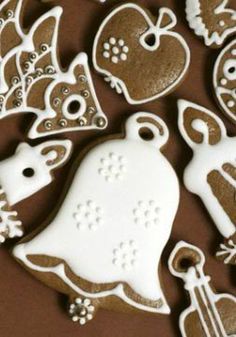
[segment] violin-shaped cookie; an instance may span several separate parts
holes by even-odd
[[[104,129],[107,124],[107,120],[103,113],[98,101],[94,88],[88,64],[87,54],[83,53],[78,54],[66,71],[62,70],[58,54],[58,36],[60,19],[63,11],[61,7],[56,7],[39,17],[28,31],[22,28],[23,10],[27,0],[4,0],[0,6],[0,119],[18,113],[34,113],[36,118],[29,132],[29,138],[35,138],[65,132],[92,129]]]
[[[190,51],[185,41],[181,35],[176,32],[172,31],[177,22],[175,14],[169,8],[160,8],[158,18],[151,15],[149,11],[133,3],[125,3],[114,9],[105,19],[102,23],[95,38],[93,50],[93,63],[96,70],[104,76],[106,81],[120,94],[123,93],[127,101],[131,104],[145,103],[166,95],[173,91],[183,80],[189,67],[190,61]]]
[[[215,96],[219,105],[226,116],[230,118],[232,122],[236,123],[236,38],[231,43],[224,48],[218,57],[214,67],[213,83],[214,85]]]
[[[204,39],[205,45],[214,48],[218,48],[222,46],[222,45],[228,37],[236,33],[236,10],[228,7],[229,0],[186,0],[186,15],[189,25],[194,31],[196,35]]]
[[[141,112],[133,115],[127,121],[124,136],[110,138],[100,141],[83,156],[65,199],[56,216],[42,232],[16,246],[13,252],[15,258],[44,283],[68,295],[72,301],[69,312],[73,320],[84,324],[93,317],[94,311],[100,307],[118,310],[135,310],[166,314],[170,312],[161,286],[159,265],[162,252],[170,235],[179,202],[179,184],[174,170],[161,152],[162,147],[167,143],[169,133],[166,125],[157,115]]]
[[[179,325],[183,337],[236,337],[236,298],[229,294],[217,294],[210,285],[211,278],[205,275],[203,269],[205,262],[205,258],[201,250],[194,246],[182,241],[178,243],[171,254],[169,261],[169,268],[171,273],[175,276],[181,278],[184,282],[184,288],[189,294],[191,305],[180,315]]]
[[[22,143],[18,146],[14,155],[0,162],[0,243],[2,243],[8,238],[19,237],[23,235],[23,229],[22,222],[19,220],[18,215],[14,208],[16,204],[34,194],[49,184],[53,181],[53,171],[66,163],[72,151],[72,143],[68,140],[54,140],[52,141],[47,141],[32,148],[28,143]]]
[[[184,182],[187,189],[201,198],[221,234],[228,240],[233,240],[232,236],[236,234],[236,204],[235,200],[236,190],[236,159],[235,155],[236,137],[231,137],[227,136],[227,131],[221,119],[212,112],[198,105],[181,99],[178,103],[179,111],[179,129],[183,137],[187,143],[193,150],[193,158],[186,168],[184,174]]]

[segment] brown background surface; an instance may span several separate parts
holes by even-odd
[[[205,106],[214,111],[222,117],[228,128],[229,134],[236,135],[235,128],[222,114],[215,103],[212,91],[212,68],[219,51],[206,48],[189,29],[185,20],[184,9],[185,0],[144,0],[139,2],[145,4],[155,13],[159,6],[168,6],[174,10],[178,18],[177,30],[183,34],[191,48],[192,62],[188,77],[179,89],[167,97],[145,105],[133,107],[128,105],[122,96],[118,96],[101,78],[93,72],[96,88],[101,104],[109,119],[109,126],[105,132],[85,132],[66,134],[65,136],[73,140],[75,144],[75,149],[73,157],[66,167],[57,172],[54,183],[29,199],[17,205],[17,209],[28,233],[42,223],[55,206],[65,184],[67,175],[74,158],[89,141],[97,138],[101,134],[115,133],[120,131],[122,121],[133,112],[141,110],[157,113],[167,122],[170,130],[170,140],[168,145],[165,149],[165,154],[170,160],[177,172],[181,183],[181,201],[171,238],[164,252],[162,261],[163,267],[163,277],[166,295],[173,312],[170,316],[135,315],[111,312],[100,310],[94,320],[84,327],[72,323],[65,313],[66,298],[45,286],[35,279],[11,258],[9,252],[14,242],[9,242],[0,249],[0,337],[7,337],[111,337],[169,337],[180,336],[178,325],[178,318],[182,310],[188,306],[188,297],[184,291],[182,282],[171,276],[166,265],[167,259],[177,240],[183,239],[199,246],[204,252],[207,258],[206,271],[212,276],[216,289],[236,294],[235,267],[225,266],[214,259],[214,254],[218,245],[222,240],[199,199],[185,190],[182,183],[182,176],[184,168],[191,158],[191,152],[178,133],[176,98],[183,98],[188,99]],[[60,29],[60,53],[63,65],[67,66],[78,51],[86,51],[91,56],[92,41],[97,28],[103,17],[115,1],[107,0],[107,5],[102,5],[91,0],[62,0],[52,1],[48,4],[41,4],[39,0],[29,0],[25,14],[26,24],[30,24],[50,6],[57,5],[63,6],[64,12]],[[27,140],[26,130],[33,116],[20,115],[0,121],[0,160],[12,154],[20,141]],[[30,142],[34,144],[40,141]]]

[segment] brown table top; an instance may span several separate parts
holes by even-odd
[[[185,1],[173,0],[144,0],[139,3],[146,5],[155,13],[159,6],[166,6],[172,8],[177,15],[178,23],[176,30],[183,34],[191,49],[192,61],[188,76],[184,83],[173,93],[165,98],[141,106],[130,106],[123,97],[116,94],[103,80],[99,75],[92,71],[98,96],[102,106],[109,119],[109,127],[103,132],[79,132],[69,133],[64,135],[75,142],[75,150],[72,158],[66,167],[56,172],[56,179],[51,185],[30,198],[18,204],[17,209],[28,233],[39,226],[57,204],[57,200],[64,186],[66,177],[74,158],[86,144],[102,135],[120,132],[122,121],[134,111],[148,111],[156,113],[166,121],[170,130],[170,140],[164,152],[176,170],[181,184],[181,201],[179,210],[175,221],[171,238],[164,252],[162,260],[165,289],[166,296],[172,309],[172,314],[168,316],[117,313],[100,310],[95,319],[84,327],[72,323],[65,311],[66,298],[39,282],[22,268],[11,256],[9,252],[14,242],[9,242],[0,248],[0,264],[1,268],[0,283],[0,337],[7,337],[129,337],[171,337],[180,336],[178,325],[179,314],[188,306],[188,297],[183,288],[183,284],[169,273],[167,266],[167,259],[176,242],[182,239],[190,242],[202,248],[207,258],[206,269],[207,273],[211,275],[217,290],[236,294],[236,284],[233,275],[235,271],[234,267],[225,266],[214,258],[214,254],[218,245],[222,240],[201,202],[196,196],[192,195],[183,187],[182,178],[184,168],[191,158],[191,151],[181,138],[177,128],[177,110],[176,99],[184,98],[200,104],[217,113],[224,121],[231,135],[236,134],[235,128],[223,115],[214,100],[212,88],[212,68],[219,51],[207,48],[193,33],[188,27],[185,17]],[[85,51],[91,56],[92,41],[97,28],[103,17],[115,1],[107,0],[107,5],[102,5],[91,0],[51,0],[50,6],[61,5],[64,9],[60,31],[60,53],[63,65],[67,66],[77,52]],[[0,124],[0,160],[12,155],[19,142],[27,139],[25,130],[32,119],[32,115],[21,115],[2,120]],[[31,23],[48,8],[49,4],[42,4],[37,0],[30,0],[25,10],[26,23]]]

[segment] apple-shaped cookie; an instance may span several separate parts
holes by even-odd
[[[102,23],[95,38],[93,50],[93,63],[96,70],[100,73],[105,76],[105,81],[110,82],[111,87],[116,89],[117,93],[123,93],[127,101],[131,104],[145,103],[168,94],[176,88],[184,78],[190,63],[190,51],[184,39],[177,33],[170,30],[176,25],[176,17],[170,9],[166,8],[161,8],[157,19],[153,16],[148,11],[137,5],[132,3],[126,3],[114,9],[105,19]]]

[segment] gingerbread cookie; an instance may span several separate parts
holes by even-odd
[[[23,8],[26,0],[8,0],[1,3],[0,9],[0,119],[16,113],[34,113],[37,117],[29,133],[29,138],[34,138],[68,131],[106,128],[107,120],[102,111],[97,99],[90,73],[86,54],[81,53],[74,59],[67,72],[63,71],[59,63],[57,52],[59,22],[62,12],[62,7],[56,7],[41,16],[34,24],[29,31],[25,32],[22,27]]]
[[[217,48],[221,47],[222,45],[228,37],[236,33],[236,10],[228,8],[228,0],[186,0],[186,15],[189,25],[194,31],[196,35],[204,39],[205,45],[210,47]]]
[[[72,151],[72,143],[68,140],[56,140],[52,141],[48,141],[34,147],[32,147],[26,143],[21,143],[17,148],[15,154],[11,157],[0,162],[0,243],[2,243],[8,238],[19,237],[23,235],[23,229],[21,221],[18,218],[17,212],[14,210],[14,206],[19,202],[29,197],[49,184],[53,181],[53,171],[66,163]]]
[[[105,77],[105,81],[120,94],[123,93],[127,101],[131,104],[145,103],[168,94],[176,88],[183,80],[189,67],[190,61],[190,51],[183,37],[177,33],[170,30],[176,25],[177,21],[175,14],[168,8],[160,8],[158,18],[152,16],[150,12],[133,3],[125,3],[113,10],[105,19],[102,23],[95,38],[93,50],[93,62],[95,69]]]
[[[215,95],[220,106],[223,112],[236,124],[236,39],[234,39],[229,45],[224,48],[218,57],[214,67],[214,71],[213,80]]]
[[[179,203],[179,184],[174,170],[161,152],[162,148],[168,140],[168,129],[163,120],[153,114],[141,112],[133,115],[127,120],[125,137],[101,141],[85,155],[79,166],[63,204],[56,216],[42,232],[17,245],[13,252],[15,258],[44,283],[70,296],[71,302],[69,313],[74,321],[78,321],[83,324],[92,317],[98,307],[119,310],[127,310],[136,309],[153,313],[168,314],[170,311],[165,299],[158,274],[161,255],[171,232],[172,226]]]
[[[170,271],[173,275],[182,279],[185,284],[185,290],[187,290],[190,298],[191,306],[181,314],[179,322],[180,329],[183,337],[192,337],[235,336],[236,332],[236,297],[229,294],[217,294],[210,285],[211,278],[205,275],[203,269],[205,262],[205,258],[201,250],[198,248],[182,241],[178,243],[171,254],[169,261],[169,267]]]
[[[179,100],[178,104],[179,110],[179,129],[183,137],[187,143],[193,150],[193,158],[185,170],[184,177],[184,182],[187,189],[193,193],[197,194],[202,200],[214,221],[221,234],[226,238],[229,238],[236,233],[236,205],[235,201],[236,187],[236,180],[235,169],[236,165],[234,153],[234,149],[236,145],[236,138],[227,136],[227,132],[223,123],[219,117],[210,111],[196,104],[183,100]]]

